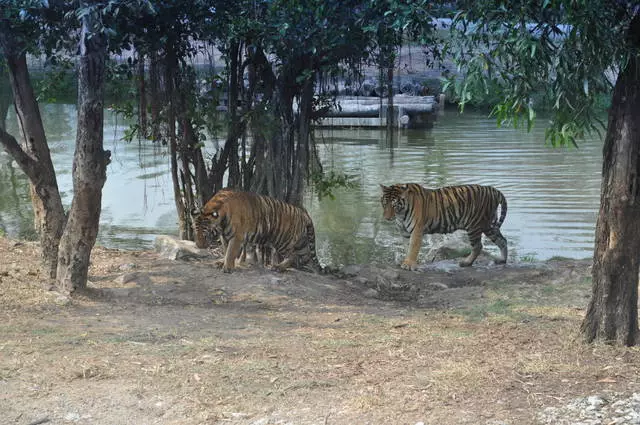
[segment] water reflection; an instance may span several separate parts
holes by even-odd
[[[584,141],[579,149],[554,149],[544,146],[544,129],[536,128],[530,133],[509,129],[500,129],[482,114],[447,112],[439,117],[433,129],[403,131],[394,140],[392,149],[383,129],[323,129],[317,131],[318,151],[326,168],[355,175],[360,188],[336,191],[336,200],[325,199],[319,202],[311,193],[306,196],[306,204],[316,225],[319,256],[324,263],[344,264],[374,261],[397,261],[405,254],[407,242],[399,235],[394,226],[381,218],[379,183],[418,182],[431,187],[468,183],[490,184],[502,189],[508,200],[509,211],[502,231],[509,241],[511,257],[533,256],[543,259],[558,255],[577,258],[590,257],[593,247],[594,227],[599,200],[602,141],[596,140]],[[119,140],[127,124],[108,112],[105,117],[105,147],[113,152],[104,189],[99,243],[110,247],[137,248],[150,246],[157,234],[177,234],[177,226],[171,184],[169,160],[165,148],[148,143],[126,143]],[[32,217],[27,180],[5,154],[0,154],[0,228],[13,236],[26,237],[32,230]],[[74,105],[44,105],[42,112],[64,202],[70,205],[72,188],[71,169],[75,139],[76,110]],[[11,114],[7,121],[8,130],[16,135],[15,117]],[[494,245],[486,244],[490,251],[498,253]]]

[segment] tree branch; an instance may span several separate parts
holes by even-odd
[[[18,164],[22,170],[29,178],[33,182],[37,181],[37,175],[36,170],[37,166],[37,162],[22,149],[14,136],[13,136],[0,127],[0,143]]]

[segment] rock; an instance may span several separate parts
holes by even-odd
[[[67,421],[72,422],[76,422],[80,420],[80,416],[78,413],[74,412],[69,412],[64,416],[64,420]]]
[[[359,276],[354,279],[354,283],[355,282],[361,285],[367,286],[370,280],[365,277]]]
[[[117,268],[121,271],[126,271],[133,270],[138,267],[137,266],[137,265],[133,263],[125,263],[127,264],[122,264]]]
[[[71,301],[71,300],[68,296],[61,294],[56,297],[55,302],[57,305],[64,306],[68,305]]]
[[[601,397],[597,396],[590,396],[588,397],[587,398],[587,402],[589,406],[595,408],[593,409],[599,408],[605,403],[603,399]]]
[[[606,398],[599,395],[593,395],[572,400],[563,406],[555,407],[548,407],[542,410],[538,415],[538,423],[545,424],[617,424],[640,424],[640,405],[637,394],[629,395],[619,393],[617,394],[607,394]]]
[[[139,285],[148,285],[152,283],[152,279],[146,274],[138,272],[134,272],[132,273],[126,273],[122,275],[115,279],[116,282],[120,284],[135,283]]]
[[[395,270],[391,269],[389,269],[382,272],[381,276],[386,279],[392,281],[398,280],[400,276],[399,272]]]
[[[206,249],[201,249],[197,248],[194,242],[178,239],[172,236],[165,235],[161,235],[156,237],[154,244],[155,249],[161,257],[172,260],[183,260],[205,258],[211,257],[209,253]]]
[[[466,233],[462,231],[458,231],[451,234],[438,234],[428,235],[428,243],[424,244],[430,247],[425,256],[425,262],[435,262],[445,260],[455,259],[457,260],[467,256],[472,251]],[[483,250],[480,255],[491,258],[490,254]]]
[[[381,298],[386,299],[408,301],[416,298],[418,294],[418,288],[407,283],[403,283],[397,280],[390,280],[379,274],[376,278],[376,289]]]
[[[355,276],[361,273],[362,269],[362,266],[358,265],[349,265],[344,267],[339,271],[342,273],[346,276]]]
[[[368,290],[363,291],[362,295],[369,298],[378,298],[379,296],[379,294],[377,290],[372,288],[366,289]]]

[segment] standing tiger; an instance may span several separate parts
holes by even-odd
[[[451,186],[435,189],[428,189],[414,183],[388,186],[380,185],[382,190],[381,201],[385,219],[390,220],[395,218],[396,224],[405,237],[410,237],[408,254],[401,267],[410,270],[417,270],[417,258],[422,240],[423,234],[450,233],[461,229],[467,231],[472,249],[472,253],[458,264],[463,267],[471,266],[482,250],[482,232],[500,248],[501,259],[494,261],[499,265],[507,262],[507,242],[499,229],[505,219],[507,211],[507,203],[503,194],[498,190],[490,186],[472,185]],[[497,217],[497,207],[500,206],[500,218]]]
[[[283,271],[292,266],[299,268],[308,268],[316,272],[322,271],[316,255],[314,226],[310,216],[306,210],[270,197],[253,193],[224,189],[217,192],[204,206],[201,211],[194,212],[195,244],[200,248],[207,247],[207,233],[215,233],[220,236],[225,253],[224,260],[218,263],[226,273],[234,269],[236,260],[243,250],[258,248],[262,251],[273,251],[280,262],[272,266],[274,270]]]

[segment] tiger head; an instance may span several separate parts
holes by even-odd
[[[407,209],[407,198],[408,186],[405,184],[386,186],[380,184],[382,191],[381,203],[383,208],[383,215],[386,220],[393,220],[396,215],[400,215]]]
[[[218,236],[222,231],[226,218],[227,214],[225,206],[224,197],[216,195],[207,202],[201,210],[195,208],[191,213],[193,218],[195,234],[195,243],[198,248],[207,248],[209,243],[208,238],[211,234]]]

